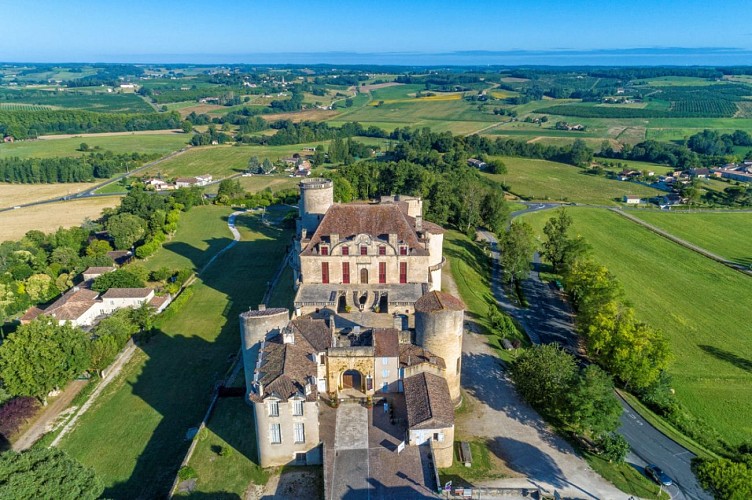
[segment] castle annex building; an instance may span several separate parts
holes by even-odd
[[[394,476],[413,486],[425,481],[423,472],[410,475],[409,470],[431,461],[443,468],[453,463],[454,409],[460,401],[461,346],[464,327],[464,303],[441,290],[443,228],[422,220],[422,201],[418,198],[398,196],[381,199],[378,203],[334,204],[332,182],[324,179],[306,179],[301,184],[301,197],[292,264],[296,282],[295,310],[260,307],[240,315],[247,401],[254,411],[260,465],[264,467],[291,464],[324,464],[327,498],[336,496],[344,481],[348,488],[357,483],[357,474],[371,474],[362,484],[389,486]],[[345,472],[352,463],[371,460],[391,464],[403,472],[392,475],[375,466]]]

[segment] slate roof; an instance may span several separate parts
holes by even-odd
[[[415,312],[432,312],[445,310],[456,311],[465,310],[466,306],[461,300],[447,293],[439,291],[433,291],[424,295],[415,302]]]
[[[398,357],[400,354],[399,335],[399,331],[393,328],[378,328],[373,330],[372,334],[376,357]]]
[[[145,298],[149,296],[154,291],[150,288],[110,288],[102,296],[103,299],[133,298]]]
[[[404,379],[404,390],[407,413],[408,429],[434,429],[450,427],[454,425],[454,407],[452,403],[447,382],[444,378],[433,374],[424,372]]]
[[[398,240],[407,243],[409,250],[409,255],[428,255],[428,252],[420,241],[414,227],[414,222],[410,222],[404,212],[395,204],[335,204],[329,208],[302,254],[307,255],[312,255],[314,250],[324,237],[334,234],[339,235],[340,241],[348,239],[360,234],[366,234],[387,239],[389,234],[396,234]]]
[[[399,358],[400,366],[405,367],[413,366],[423,363],[430,363],[442,368],[446,368],[445,361],[440,357],[432,353],[428,350],[414,344],[399,344]]]

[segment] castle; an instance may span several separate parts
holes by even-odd
[[[305,179],[301,184],[301,194],[292,262],[297,290],[292,318],[287,309],[261,307],[240,314],[241,334],[247,401],[254,409],[260,466],[264,467],[291,464],[318,464],[324,461],[321,443],[325,440],[320,421],[324,406],[350,402],[385,403],[401,408],[405,417],[400,423],[404,446],[430,445],[436,465],[444,468],[453,464],[454,408],[460,401],[461,355],[465,305],[459,299],[441,291],[443,228],[422,219],[422,199],[413,197],[383,197],[376,203],[334,204],[332,181],[324,179]]]

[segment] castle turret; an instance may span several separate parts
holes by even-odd
[[[301,196],[300,194],[299,211],[301,221],[299,229],[299,238],[302,230],[306,231],[309,238],[314,233],[323,217],[329,208],[333,203],[333,183],[330,179],[316,178],[302,180],[300,186]]]
[[[255,311],[251,310],[240,314],[240,327],[242,351],[246,385],[246,402],[249,393],[254,390],[254,374],[258,360],[261,344],[269,335],[281,332],[290,321],[289,312],[286,308],[275,308],[267,309],[263,306],[259,306],[259,310]]]
[[[446,293],[438,291],[430,291],[415,302],[415,316],[416,344],[443,358],[446,366],[446,378],[451,398],[454,403],[458,404],[461,400],[460,387],[460,381],[462,346],[462,340],[464,328],[464,314],[465,304],[459,299]]]

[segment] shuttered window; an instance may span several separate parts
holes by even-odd
[[[303,423],[294,423],[294,442],[298,444],[305,442],[305,432]]]
[[[384,262],[380,262],[379,265],[379,283],[386,283],[386,263]]]
[[[328,284],[329,282],[329,263],[327,262],[323,262],[322,265],[322,283],[324,284]]]
[[[345,284],[349,284],[350,282],[350,268],[349,263],[345,262],[343,263],[342,264],[342,283]]]
[[[400,274],[399,279],[401,284],[403,284],[407,283],[407,263],[405,262],[401,262],[399,266],[400,272]]]
[[[272,444],[281,444],[282,440],[281,439],[281,428],[280,424],[270,424],[270,440]]]
[[[293,416],[302,416],[303,414],[304,404],[302,400],[294,400],[293,403]]]

